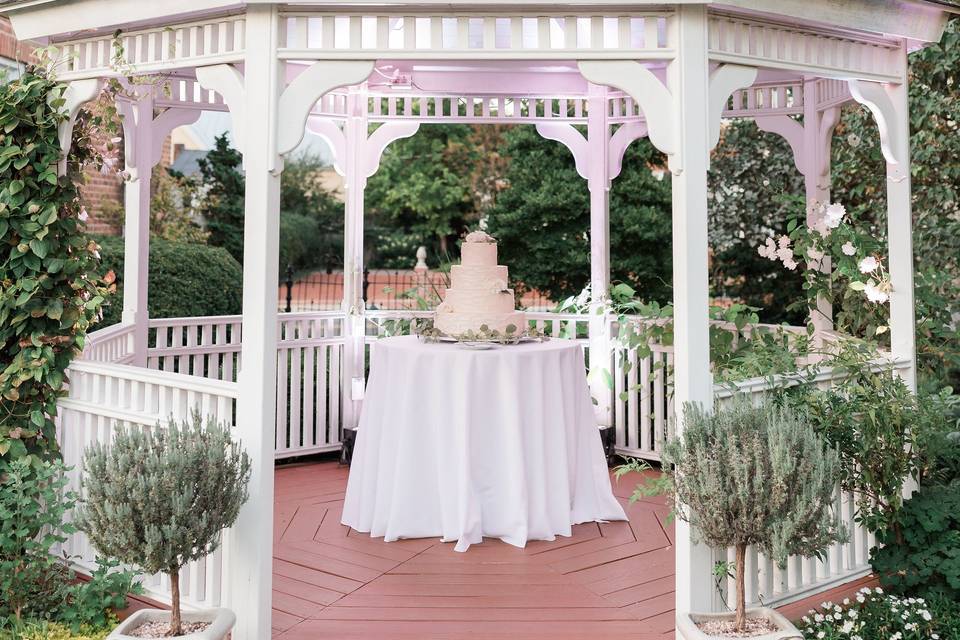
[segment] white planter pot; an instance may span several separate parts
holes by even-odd
[[[210,622],[209,626],[201,632],[189,633],[176,637],[183,640],[223,640],[231,630],[237,617],[231,610],[223,608],[194,611],[183,611],[181,617],[183,622]],[[144,609],[136,612],[124,621],[108,635],[108,640],[124,640],[128,639],[141,640],[127,634],[144,623],[161,620],[168,621],[170,616],[170,611],[157,609]]]
[[[735,613],[678,613],[676,624],[677,637],[686,640],[727,640],[725,636],[706,635],[697,627],[697,623],[713,620],[731,620],[735,619]],[[770,608],[751,608],[746,611],[748,618],[767,618],[778,630],[774,632],[751,637],[745,640],[802,640],[802,633],[788,620],[782,615]]]

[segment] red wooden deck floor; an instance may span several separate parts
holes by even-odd
[[[384,543],[339,524],[349,469],[327,462],[277,468],[276,479],[273,609],[274,638],[299,639],[406,638],[420,640],[467,638],[524,640],[602,637],[606,640],[648,640],[673,637],[674,569],[673,526],[666,523],[668,510],[661,500],[650,499],[630,505],[628,499],[637,478],[625,478],[613,487],[629,515],[630,522],[576,525],[573,537],[530,543],[522,550],[490,538],[462,554],[435,538]]]

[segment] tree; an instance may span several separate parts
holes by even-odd
[[[378,172],[369,179],[365,195],[366,206],[373,234],[383,236],[386,229],[410,239],[402,243],[405,255],[412,256],[418,244],[428,245],[434,255],[449,253],[451,241],[462,234],[479,217],[474,205],[471,175],[477,156],[477,146],[471,142],[472,128],[467,125],[441,125],[429,124],[421,127],[415,136],[394,142],[384,152]],[[389,238],[381,238],[386,246],[390,244]],[[383,247],[373,246],[375,251]]]
[[[121,562],[138,566],[148,574],[163,572],[169,575],[171,588],[171,615],[169,636],[182,635],[179,590],[179,570],[189,562],[206,556],[218,547],[222,530],[232,525],[248,495],[247,490],[250,474],[250,459],[231,438],[230,427],[208,419],[206,425],[198,412],[190,420],[179,423],[171,419],[166,426],[153,429],[120,428],[111,443],[97,443],[87,448],[84,454],[86,496],[77,515],[77,526],[86,533],[98,551]]]
[[[488,231],[500,241],[501,262],[510,265],[511,276],[526,287],[535,288],[555,300],[578,293],[590,280],[590,203],[586,181],[576,173],[573,157],[563,145],[543,138],[531,126],[518,126],[505,133],[501,154],[510,159],[503,177],[505,186],[488,212]],[[664,301],[671,298],[671,199],[669,179],[663,178],[663,157],[645,140],[638,140],[627,148],[622,173],[613,183],[610,195],[611,278],[630,284],[643,299]]]
[[[238,262],[243,263],[243,230],[245,179],[241,170],[242,164],[242,155],[231,147],[226,133],[216,137],[214,149],[198,161],[204,194],[200,209],[210,235],[208,241],[211,245],[224,247]]]
[[[846,540],[846,532],[830,512],[840,471],[839,457],[798,413],[775,406],[768,401],[755,405],[747,396],[735,396],[730,404],[708,411],[694,403],[684,405],[684,432],[666,443],[663,450],[664,468],[675,468],[663,479],[638,487],[631,500],[666,487],[676,517],[695,526],[695,534],[709,547],[735,550],[736,605],[736,631],[743,631],[746,622],[745,583],[747,579],[745,563],[747,547],[752,545],[783,568],[791,555],[810,557],[821,553],[832,544]],[[642,463],[632,462],[616,470],[618,475],[641,468]]]

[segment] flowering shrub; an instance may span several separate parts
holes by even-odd
[[[941,622],[935,618],[924,598],[902,598],[884,593],[881,588],[860,590],[853,601],[846,599],[840,604],[825,601],[818,610],[812,610],[802,618],[800,626],[806,640],[941,640],[947,640],[947,636],[940,636]]]
[[[757,249],[759,255],[772,261],[780,261],[788,270],[795,270],[802,265],[804,270],[804,290],[807,298],[790,307],[816,309],[818,298],[834,302],[837,296],[843,297],[858,296],[878,306],[887,302],[893,287],[879,251],[883,248],[874,235],[857,226],[840,203],[826,204],[814,202],[806,214],[806,221],[794,216],[788,223],[787,233],[776,238],[769,237]],[[840,324],[850,327],[863,327],[867,338],[886,333],[886,310],[870,305],[861,305],[858,318],[839,316]]]

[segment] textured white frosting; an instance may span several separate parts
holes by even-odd
[[[493,266],[497,265],[497,243],[470,243],[464,242],[461,246],[461,262],[463,266]]]
[[[494,283],[502,283],[501,289],[507,289],[508,273],[508,267],[501,265],[484,266],[452,265],[450,275],[451,288],[460,289],[477,289],[492,290]]]
[[[444,301],[447,306],[452,308],[453,313],[508,313],[515,310],[515,304],[512,290],[508,293],[499,292],[495,293],[476,289],[461,289],[448,289]]]
[[[526,327],[524,312],[515,311],[504,313],[459,313],[454,311],[450,313],[437,313],[434,324],[435,328],[448,335],[455,336],[461,335],[469,331],[478,331],[482,325],[486,324],[489,329],[504,332],[509,325],[514,325],[519,333]]]
[[[516,311],[513,291],[507,288],[508,270],[506,266],[497,265],[497,244],[485,233],[475,232],[469,235],[461,247],[462,264],[451,267],[451,285],[444,295],[444,301],[438,306],[433,326],[448,335],[458,336],[470,331],[479,331],[482,325],[487,325],[488,329],[504,332],[509,325],[514,325],[518,333],[525,328],[525,314]]]

